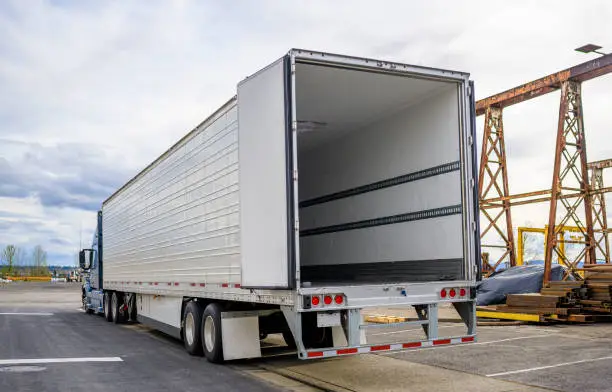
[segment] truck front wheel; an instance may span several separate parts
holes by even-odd
[[[191,301],[185,307],[183,318],[184,323],[183,338],[185,347],[188,353],[192,355],[202,355],[203,350],[202,346],[201,337],[202,311],[200,305],[196,302]]]
[[[224,361],[223,356],[222,333],[221,328],[221,307],[215,303],[211,303],[205,308],[203,316],[201,331],[203,351],[208,361],[215,363],[221,363]]]

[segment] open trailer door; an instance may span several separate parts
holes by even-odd
[[[240,218],[242,287],[253,288],[286,289],[293,287],[295,282],[295,251],[293,184],[293,163],[290,100],[290,57],[285,56],[270,66],[242,81],[238,86],[239,152],[240,172]]]

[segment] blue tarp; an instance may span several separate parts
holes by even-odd
[[[510,268],[502,272],[493,275],[483,280],[477,284],[477,306],[488,305],[501,304],[505,303],[507,294],[533,293],[541,292],[544,273],[544,265],[524,265]],[[562,280],[565,271],[564,267],[557,264],[552,266],[551,273],[551,281]]]

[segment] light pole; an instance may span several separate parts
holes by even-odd
[[[587,44],[582,46],[575,49],[575,51],[576,51],[584,53],[596,53],[603,56],[607,54],[599,51],[602,47],[594,44]]]

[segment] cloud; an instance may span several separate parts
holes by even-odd
[[[11,163],[5,158],[0,157],[0,197],[36,197],[44,207],[68,207],[87,210],[96,210],[100,208],[101,202],[119,186],[129,178],[130,170],[121,166],[121,161],[116,159],[96,145],[73,143],[64,143],[45,146],[35,143],[27,143],[0,139],[0,145],[11,145]]]

